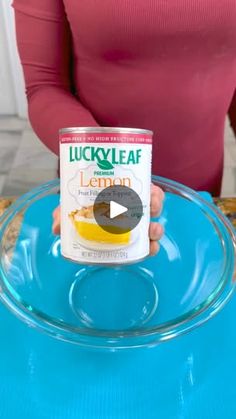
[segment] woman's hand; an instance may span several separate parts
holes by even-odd
[[[155,217],[160,215],[162,210],[164,197],[164,193],[161,188],[157,186],[152,184],[151,187],[151,217]],[[159,250],[159,244],[158,242],[161,238],[164,232],[163,226],[160,223],[152,222],[151,221],[149,230],[150,246],[150,255],[155,255]]]
[[[151,187],[151,217],[155,217],[161,214],[164,196],[164,192],[157,186],[152,184]],[[151,221],[149,230],[150,244],[150,255],[154,255],[158,252],[159,248],[159,244],[158,242],[161,238],[163,234],[163,228],[161,224],[152,222]],[[60,207],[57,207],[53,213],[53,224],[52,228],[54,234],[60,234]]]

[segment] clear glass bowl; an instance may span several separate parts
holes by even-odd
[[[64,259],[60,253],[60,237],[52,235],[52,210],[59,204],[59,180],[53,181],[31,191],[20,198],[8,209],[0,220],[0,298],[15,315],[31,326],[43,331],[57,338],[84,346],[121,349],[122,348],[154,345],[187,332],[208,320],[222,308],[233,292],[235,285],[236,236],[232,226],[224,216],[210,201],[187,187],[163,178],[153,177],[153,182],[161,187],[166,193],[163,212],[158,221],[164,224],[165,234],[160,243],[161,249],[157,256],[147,258],[139,263],[128,266],[110,267],[101,266],[97,267],[82,265]]]

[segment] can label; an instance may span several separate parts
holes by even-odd
[[[128,133],[110,132],[85,131],[72,132],[68,131],[60,133],[60,162],[61,184],[61,247],[62,255],[68,258],[82,263],[97,264],[113,264],[132,263],[147,256],[149,252],[149,240],[148,233],[150,218],[151,153],[152,149],[152,135],[143,133]],[[138,194],[143,204],[143,215],[137,226],[132,231],[126,231],[122,234],[111,234],[104,230],[96,221],[94,214],[94,204],[98,195],[106,188],[119,185],[129,187]],[[104,203],[102,210],[104,210],[104,216],[108,214]]]

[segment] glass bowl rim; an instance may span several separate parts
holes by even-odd
[[[135,347],[155,345],[159,343],[181,335],[199,326],[219,312],[221,308],[225,305],[231,296],[235,288],[236,282],[236,234],[232,225],[223,213],[212,203],[207,201],[197,192],[177,182],[158,176],[152,176],[152,180],[167,192],[171,192],[183,197],[195,203],[203,209],[204,208],[209,218],[209,211],[215,217],[216,221],[219,225],[217,229],[227,256],[225,258],[224,269],[216,288],[201,304],[180,316],[172,320],[153,327],[142,329],[133,329],[122,331],[111,331],[81,328],[74,327],[64,322],[49,316],[31,307],[30,304],[24,302],[19,298],[15,298],[7,285],[7,275],[0,259],[0,300],[19,318],[31,326],[39,329],[54,337],[83,346],[89,346],[97,348],[112,348],[121,349],[129,347]],[[35,188],[18,198],[5,212],[0,219],[0,256],[2,252],[2,238],[7,227],[13,220],[16,214],[30,206],[30,204],[39,198],[50,194],[51,190],[59,188],[60,184],[59,178]]]

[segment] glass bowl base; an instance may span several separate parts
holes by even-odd
[[[108,330],[124,330],[139,327],[148,322],[155,313],[158,305],[158,292],[152,276],[145,269],[132,267],[105,267],[93,268],[88,267],[80,269],[77,273],[76,278],[70,289],[69,298],[69,303],[71,308],[81,323],[87,327],[95,329]]]

